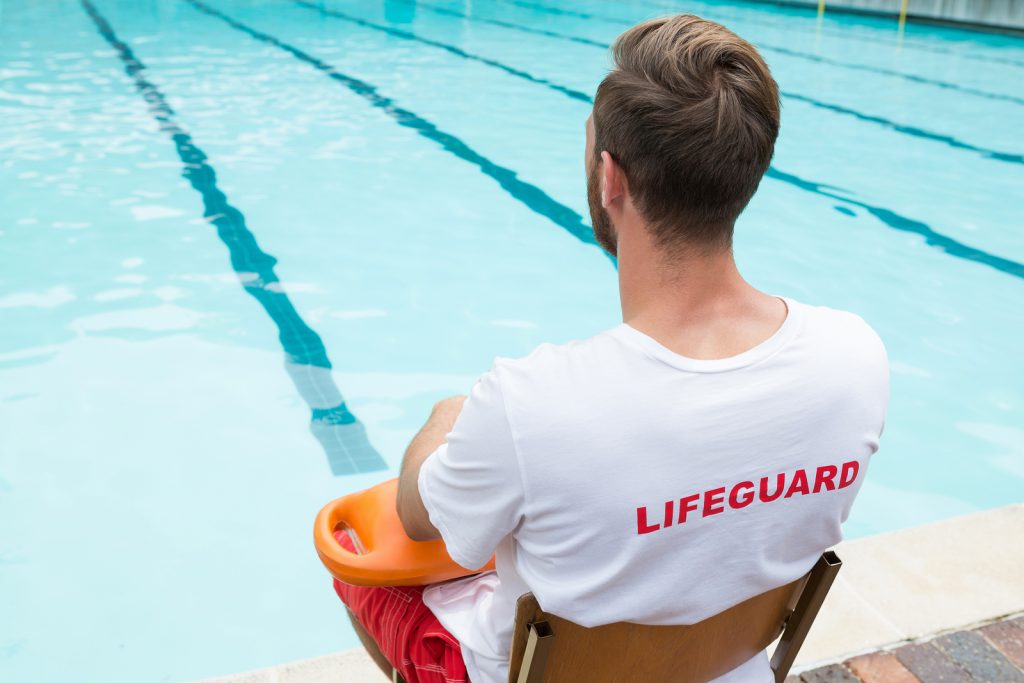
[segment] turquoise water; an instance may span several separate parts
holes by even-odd
[[[607,67],[605,45],[632,22],[680,8],[722,21],[761,47],[785,93],[783,129],[773,168],[738,227],[737,257],[752,282],[768,291],[859,312],[882,334],[893,362],[892,402],[884,442],[847,528],[850,537],[880,532],[1019,501],[1024,481],[1024,237],[1020,196],[1024,181],[1024,46],[1012,38],[912,25],[901,43],[891,21],[832,15],[739,2],[415,2],[71,1],[41,3],[0,0],[0,664],[0,681],[181,681],[266,666],[357,645],[311,546],[311,520],[324,501],[395,474],[403,449],[435,400],[467,389],[496,355],[521,356],[540,343],[588,336],[618,322],[615,270],[589,239],[582,170],[583,126],[593,91]]]

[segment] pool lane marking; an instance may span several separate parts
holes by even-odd
[[[501,3],[541,11],[541,12],[558,16],[566,16],[595,21],[600,21],[608,23],[619,24],[623,21],[619,18],[567,9],[538,4],[521,0],[497,0]]]
[[[243,24],[199,0],[184,0],[200,11],[220,19],[232,27],[259,41],[278,48],[305,62],[385,113],[400,126],[410,128],[420,135],[440,145],[442,149],[475,166],[483,173],[497,182],[501,188],[534,212],[550,220],[584,243],[596,246],[592,230],[578,213],[554,199],[537,186],[520,179],[515,171],[494,162],[476,151],[458,137],[443,130],[414,112],[397,105],[393,99],[381,94],[376,86],[341,72],[328,63],[274,37]]]
[[[994,93],[958,84],[907,73],[892,69],[864,64],[852,63],[812,54],[760,41],[750,41],[756,43],[757,47],[765,51],[779,53],[790,57],[833,66],[903,79],[919,84],[937,87],[992,100],[1003,101],[1024,106],[1024,98],[1002,93]],[[624,26],[632,26],[635,22],[615,17],[578,12],[545,6],[540,4],[515,1],[510,4],[560,16],[569,15],[589,19],[595,19]],[[434,11],[436,6],[411,0],[398,0],[423,7],[430,11]],[[666,13],[671,12],[670,8],[649,3],[641,3]],[[476,17],[463,15],[472,20],[483,20]],[[568,38],[565,34],[550,36]]]
[[[835,30],[822,28],[821,33],[825,35],[870,45],[881,45],[897,49],[909,49],[958,58],[1004,64],[1019,68],[1024,66],[1024,61],[993,55],[978,55],[918,42],[908,42],[906,38],[890,40],[878,35],[869,36],[858,33],[850,33],[849,30],[840,26]],[[803,10],[805,13],[802,19],[816,21],[816,11],[814,7],[798,6],[791,4],[786,5],[786,0],[770,0],[770,4],[787,6],[791,9]],[[759,0],[738,0],[752,9],[762,10],[760,18],[752,21],[766,21],[764,13],[771,11]],[[786,17],[775,15],[767,23],[777,27],[789,28]],[[874,30],[873,26],[866,24],[853,24],[857,28],[864,28]],[[845,12],[844,15],[849,18],[856,18],[856,12]],[[997,50],[1003,49],[995,46],[985,46]],[[663,6],[657,6],[666,11],[673,11]],[[807,9],[815,14],[808,16]],[[652,3],[642,3],[654,8]],[[682,11],[682,7],[675,10]]]
[[[850,116],[864,122],[872,123],[899,133],[914,137],[944,144],[952,148],[973,152],[985,158],[1008,163],[1024,164],[1024,154],[1009,153],[976,146],[962,141],[952,136],[936,133],[913,126],[898,123],[883,117],[867,114],[843,106],[825,102],[801,95],[785,91],[780,91],[785,98],[802,102],[811,106],[843,115]]]
[[[805,191],[848,203],[863,209],[889,227],[899,231],[918,234],[925,238],[925,243],[953,256],[977,262],[1018,277],[1024,277],[1024,265],[977,249],[937,232],[925,223],[901,215],[883,207],[878,207],[830,190],[845,191],[837,187],[806,180],[770,166],[766,176]],[[377,93],[376,86],[342,74],[326,63],[282,42],[278,39],[250,28],[197,0],[185,0],[203,11],[220,18],[234,27],[262,41],[276,46],[313,65],[333,78],[367,98],[376,106],[385,108],[400,125],[410,126],[423,134],[421,127],[455,141],[461,146],[453,149],[443,145],[446,150],[458,154],[457,149],[464,148],[473,154],[473,162],[479,166],[478,158],[542,195],[548,201],[553,202],[580,221],[579,215],[551,199],[538,188],[518,180],[515,173],[482,157],[456,138],[440,131],[433,124],[426,121],[413,112],[397,107],[392,100]],[[580,241],[595,244],[591,228],[584,226],[587,238]],[[553,218],[547,216],[562,227],[566,227]]]
[[[763,49],[796,58],[837,67],[904,79],[916,83],[945,89],[987,99],[1010,102],[1019,105],[1024,105],[1024,98],[1006,94],[989,92],[970,87],[886,68],[856,63],[845,62],[822,56],[805,53],[787,48],[757,42],[758,46]]]
[[[354,16],[338,10],[329,9],[305,0],[292,0],[296,5],[317,12],[323,16],[345,21],[399,38],[417,42],[443,50],[462,58],[482,63],[533,83],[544,86],[576,100],[590,102],[589,94],[558,84],[495,60],[468,52],[456,46],[426,38],[405,30],[380,24]]]
[[[492,18],[481,17],[474,15],[470,16],[463,12],[416,0],[399,0],[399,1],[440,15],[466,19],[473,22],[488,24],[510,29],[600,48],[605,49],[609,47],[608,43],[603,42],[583,37],[571,35],[534,27],[529,27],[514,23]]]
[[[927,245],[935,247],[952,256],[982,264],[1015,277],[1024,278],[1024,264],[989,253],[966,244],[936,231],[924,222],[909,218],[884,207],[879,207],[834,191],[840,189],[833,186],[816,183],[779,170],[773,166],[766,172],[766,177],[782,181],[810,192],[861,208],[892,229],[919,235],[923,237]]]
[[[334,475],[361,473],[387,469],[386,463],[367,440],[363,426],[348,408],[330,373],[331,365],[321,338],[301,317],[284,291],[274,270],[276,259],[262,250],[246,224],[244,215],[232,205],[217,185],[216,174],[208,158],[177,120],[177,115],[160,89],[144,75],[147,67],[117,35],[111,26],[90,0],[81,0],[81,4],[100,34],[117,53],[126,73],[133,81],[163,133],[169,136],[184,167],[182,175],[202,197],[205,219],[216,226],[218,237],[228,249],[231,265],[246,292],[258,301],[277,327],[281,344],[286,356],[286,368],[312,412],[311,429],[326,452]]]
[[[972,152],[985,158],[1008,163],[1024,164],[1024,154],[1008,153],[976,146],[951,136],[896,122],[884,117],[863,113],[851,108],[818,100],[804,95],[780,90],[781,97],[798,101],[839,115],[852,117],[860,121],[880,126],[898,133],[943,144],[956,149]],[[609,44],[593,41],[592,46],[607,49],[611,47]],[[508,24],[505,28],[522,29],[532,33],[531,29]],[[401,31],[409,40],[420,38],[409,32]],[[429,41],[428,44],[457,49],[434,41]],[[593,100],[590,96],[584,95],[585,99],[577,98],[592,104]],[[461,14],[463,18],[474,21],[477,17]],[[301,4],[310,4],[304,0],[292,0]],[[453,10],[448,16],[459,16]]]
[[[947,49],[915,42],[911,43],[881,39],[881,37],[849,34],[841,29],[836,31],[821,29],[822,34],[849,40],[876,45],[884,45],[898,49],[905,48],[929,52],[943,55],[994,63],[1001,63],[1016,67],[1024,67],[1024,62],[994,55],[981,56]],[[641,1],[637,4],[645,5],[665,13],[685,12],[690,8],[669,6]],[[738,0],[754,9],[761,10],[762,16],[758,19],[748,20],[754,22],[765,20],[763,13],[769,11],[761,0]],[[520,1],[500,0],[498,1],[544,11],[544,5]],[[792,8],[814,11],[813,7],[787,5],[786,0],[769,0],[767,4],[783,5]],[[772,16],[772,20],[767,22],[775,27],[783,26],[786,19],[777,22],[778,16]],[[619,18],[605,16],[595,18],[606,21]]]

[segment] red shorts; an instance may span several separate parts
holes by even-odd
[[[381,652],[408,683],[469,683],[459,643],[442,625],[422,600],[423,587],[367,587],[350,585],[334,580],[334,587],[339,597],[378,645]],[[347,532],[339,531],[335,535],[340,544],[350,551],[356,552]]]

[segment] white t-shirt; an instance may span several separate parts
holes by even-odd
[[[888,399],[888,364],[882,341],[858,315],[786,300],[788,316],[774,336],[740,355],[720,360],[698,360],[680,356],[625,323],[587,340],[559,346],[543,345],[521,360],[498,359],[473,389],[446,443],[426,460],[418,477],[421,496],[453,559],[467,568],[481,567],[496,553],[496,571],[427,588],[423,601],[460,643],[471,683],[506,683],[516,599],[532,591],[543,609],[588,627],[620,621],[648,624],[692,624],[805,574],[823,551],[841,540],[841,525],[863,480],[869,457],[877,450]],[[748,683],[773,680],[764,653],[717,680]]]

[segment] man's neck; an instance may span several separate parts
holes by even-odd
[[[646,229],[642,232],[633,230],[619,236],[618,255],[620,294],[624,322],[653,338],[680,355],[701,359],[725,358],[742,353],[769,338],[783,323],[787,314],[785,302],[760,292],[744,280],[737,269],[731,249],[727,248],[708,253],[696,249],[683,251],[672,257],[666,257],[664,250],[654,243]]]

